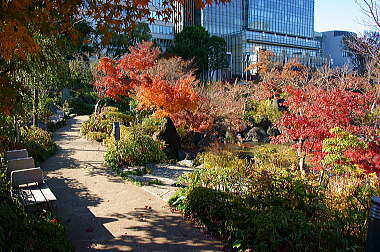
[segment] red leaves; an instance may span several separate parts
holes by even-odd
[[[380,175],[380,145],[374,141],[369,143],[368,144],[368,149],[352,149],[348,150],[343,154],[350,159],[353,164],[357,164],[359,167],[367,172],[375,172]]]
[[[190,111],[194,111],[198,105],[199,97],[194,87],[198,83],[192,74],[183,74],[178,78],[173,80],[169,77],[170,71],[163,71],[155,74],[151,74],[146,70],[155,65],[160,50],[150,42],[144,42],[134,47],[129,48],[130,52],[117,61],[107,58],[102,58],[97,66],[98,74],[94,84],[98,91],[99,97],[109,97],[116,100],[123,96],[127,96],[132,94],[139,103],[138,109],[147,109],[155,111],[155,116],[162,117],[168,116],[172,118],[177,125],[182,122],[179,118],[179,113],[183,110]]]
[[[153,46],[153,42],[144,42],[134,47],[129,47],[130,53],[125,55],[119,60],[114,60],[106,57],[100,59],[96,69],[97,69],[96,80],[94,84],[100,97],[109,97],[116,100],[123,96],[128,96],[132,90],[134,85],[139,85],[142,79],[141,72],[153,65],[159,54],[159,49]]]
[[[317,87],[314,85],[307,85],[302,88],[291,86],[283,88],[287,95],[284,105],[288,106],[288,111],[283,113],[283,115],[277,123],[277,126],[281,128],[283,134],[276,138],[275,141],[282,142],[303,140],[302,152],[313,155],[315,159],[319,161],[323,158],[321,143],[327,137],[331,136],[329,130],[335,127],[339,127],[345,131],[361,136],[372,136],[375,132],[374,128],[361,122],[370,109],[371,103],[373,99],[371,92],[363,90],[363,92],[354,92],[346,88],[338,87],[332,88],[328,90]],[[379,152],[376,146],[372,144],[369,150],[362,153],[354,151],[349,155],[364,169],[375,169],[378,164],[368,161],[372,158],[378,160],[377,156]]]

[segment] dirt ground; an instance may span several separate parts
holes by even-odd
[[[143,189],[124,180],[117,176],[103,165],[105,148],[99,143],[89,141],[81,138],[79,131],[82,123],[86,120],[88,116],[78,116],[67,121],[67,125],[54,133],[54,139],[59,147],[58,152],[41,165],[46,173],[48,184],[57,198],[57,213],[66,229],[68,239],[72,242],[77,251],[209,251],[220,251],[223,247],[221,243],[186,222],[180,214],[172,213],[168,207],[166,202]]]

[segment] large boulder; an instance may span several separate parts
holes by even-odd
[[[189,150],[185,150],[181,149],[183,150],[179,150],[178,155],[178,160],[192,160],[196,158],[196,153],[193,151]]]
[[[269,142],[269,137],[265,130],[263,128],[259,127],[252,127],[254,128],[250,129],[246,136],[245,141],[252,142],[266,143]]]
[[[281,134],[281,133],[278,128],[274,127],[275,126],[270,126],[267,131],[267,134],[270,136],[275,137]]]
[[[180,137],[174,125],[174,124],[170,118],[167,117],[162,120],[162,123],[159,131],[155,133],[153,137],[158,140],[164,140],[167,145],[166,151],[168,155],[173,157],[178,158],[179,152],[179,151],[181,147]]]
[[[204,135],[198,132],[195,132],[191,131],[187,133],[186,134],[181,140],[182,146],[183,147],[192,147],[198,145],[200,141],[204,138]]]

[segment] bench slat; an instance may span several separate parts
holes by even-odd
[[[24,158],[28,157],[28,153],[26,149],[23,149],[19,150],[14,150],[5,152],[5,159],[9,160],[7,161],[14,159],[20,158]]]
[[[47,200],[44,196],[44,194],[43,194],[38,186],[34,186],[36,187],[31,187],[29,188],[32,195],[33,195],[35,201],[35,205],[36,204],[47,202]]]
[[[45,183],[40,186],[39,187],[42,193],[45,197],[47,201],[56,201],[56,197],[55,196],[46,183]]]
[[[30,190],[27,188],[24,189],[19,191],[18,190],[17,196],[18,194],[21,198],[25,206],[26,205],[31,205],[35,204],[35,200],[32,194],[31,190]]]
[[[33,158],[32,157],[29,157],[25,158],[21,158],[9,160],[7,163],[7,172],[10,173],[13,171],[24,169],[35,168],[35,163]]]
[[[26,169],[14,171],[11,172],[11,186],[13,187],[17,187],[21,185],[35,183],[42,184],[43,182],[43,171],[39,167],[37,168]]]

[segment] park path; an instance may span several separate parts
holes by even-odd
[[[41,165],[47,175],[49,185],[57,198],[57,213],[66,229],[67,236],[78,251],[197,251],[218,251],[222,250],[222,244],[184,221],[180,214],[172,213],[164,201],[139,187],[121,179],[103,166],[105,148],[101,144],[83,139],[80,135],[81,124],[89,117],[85,116],[78,116],[69,120],[66,126],[55,132],[53,137],[59,148],[57,153]]]

